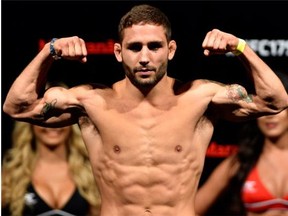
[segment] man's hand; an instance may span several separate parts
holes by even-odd
[[[209,56],[215,54],[224,54],[228,52],[233,52],[237,51],[237,47],[239,40],[240,39],[231,34],[223,32],[217,29],[213,29],[213,30],[208,32],[202,44],[202,46],[204,49],[204,55]]]
[[[87,62],[87,50],[85,45],[85,41],[77,36],[71,36],[73,37],[60,38],[55,40],[54,45],[54,49],[58,56],[59,56],[62,58],[70,60],[76,60],[80,61],[84,63]]]

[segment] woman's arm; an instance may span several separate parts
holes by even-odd
[[[205,215],[205,214],[209,209],[214,204],[221,194],[227,187],[229,184],[230,180],[236,172],[238,168],[238,164],[233,161],[234,160],[234,156],[230,156],[222,161],[213,171],[205,182],[198,190],[196,195],[195,204],[195,208],[196,214],[200,216]]]

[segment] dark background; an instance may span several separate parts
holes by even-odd
[[[48,41],[54,37],[64,37],[76,35],[87,41],[101,42],[110,39],[117,40],[117,26],[121,17],[135,4],[146,3],[159,7],[170,19],[172,26],[172,36],[177,42],[178,48],[174,60],[169,63],[168,74],[184,81],[197,78],[205,78],[228,83],[236,82],[249,86],[244,69],[235,57],[220,56],[204,57],[201,45],[206,33],[213,28],[217,28],[235,35],[244,39],[283,39],[288,40],[288,30],[287,19],[288,3],[283,1],[178,1],[2,1],[2,49],[1,82],[2,104],[12,83],[17,76],[38,52],[38,42],[40,38]],[[49,80],[61,80],[71,86],[86,82],[96,82],[108,84],[123,77],[124,73],[113,55],[89,55],[87,65],[76,62],[59,61],[54,64],[49,75]],[[233,144],[237,136],[237,131],[241,124],[220,122],[214,134],[212,140],[222,145]],[[2,111],[2,155],[11,145],[11,131],[14,122]],[[279,69],[288,71],[288,46],[286,42],[286,54],[281,56],[261,56],[275,71]],[[205,180],[209,173],[223,158],[207,158],[201,182]]]

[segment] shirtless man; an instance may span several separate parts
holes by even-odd
[[[237,58],[242,61],[255,84],[256,95],[248,95],[244,87],[236,84],[225,85],[207,80],[196,80],[184,84],[167,75],[167,62],[173,59],[176,49],[176,42],[171,39],[170,23],[165,15],[156,8],[145,5],[135,7],[122,18],[119,25],[119,43],[115,43],[114,50],[117,61],[122,62],[126,77],[109,87],[98,85],[83,85],[65,89],[57,86],[47,90],[43,96],[40,93],[45,85],[45,79],[51,65],[55,60],[52,55],[67,59],[86,62],[87,51],[83,39],[76,36],[57,39],[54,43],[48,43],[22,72],[12,85],[4,104],[4,111],[14,119],[49,127],[62,126],[78,123],[89,152],[95,178],[100,190],[102,201],[101,216],[195,216],[194,200],[199,180],[203,167],[206,150],[211,138],[217,119],[239,120],[258,117],[262,115],[278,113],[287,107],[287,94],[281,82],[271,69],[257,56],[249,46],[235,36],[216,29],[208,32],[203,42],[204,54],[208,56],[212,54],[224,54],[228,52],[240,52]],[[186,73],[191,73],[188,68]]]

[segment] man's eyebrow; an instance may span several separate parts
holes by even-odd
[[[126,45],[135,44],[141,44],[142,46],[143,43],[139,41],[134,41],[130,42],[127,42]],[[158,43],[161,44],[164,42],[160,40],[152,40],[154,41],[149,41],[148,44],[154,43]]]
[[[164,43],[161,41],[152,41],[148,43],[148,47],[150,45],[161,45]]]
[[[127,47],[133,45],[142,45],[142,43],[137,41],[133,41],[135,42],[128,42],[126,45]]]

